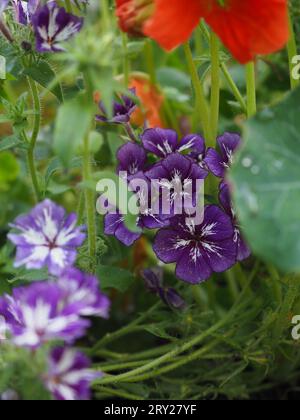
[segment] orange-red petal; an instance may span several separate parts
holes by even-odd
[[[287,0],[227,0],[227,5],[223,8],[214,1],[212,6],[205,0],[200,0],[203,5],[204,12],[203,15],[206,21],[220,38],[225,45],[239,62],[245,63],[254,59],[257,54],[268,54],[281,49],[287,41],[289,36],[287,6]]]
[[[200,20],[202,9],[201,2],[198,0],[155,0],[155,11],[153,15],[145,24],[143,30],[146,35],[156,40],[161,46],[167,50],[171,50],[188,40],[192,32],[199,22]]]

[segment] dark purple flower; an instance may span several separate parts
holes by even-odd
[[[66,41],[80,31],[83,25],[83,19],[68,13],[64,8],[60,8],[55,2],[50,2],[38,9],[32,18],[32,23],[34,28],[36,39],[37,52],[57,52],[66,51],[61,44]]]
[[[166,264],[172,263],[176,263],[176,275],[181,279],[187,282],[194,284],[207,280],[211,276],[213,272],[224,272],[236,263],[236,245],[233,240],[234,230],[231,219],[218,206],[205,206],[204,220],[201,225],[190,224],[186,225],[186,218],[176,219],[170,228],[160,230],[156,236],[153,248],[158,258]]]
[[[233,205],[231,198],[230,190],[229,185],[225,183],[221,183],[220,188],[219,199],[222,206],[225,211],[232,219],[234,227],[234,241],[237,245],[237,260],[242,261],[246,259],[251,255],[251,251],[243,238],[241,233],[240,228]]]
[[[184,154],[190,157],[200,163],[202,162],[205,156],[206,147],[204,139],[199,134],[191,134],[182,138],[180,142],[178,140],[178,136],[176,131],[169,129],[151,128],[144,131],[142,138],[143,145],[146,150],[161,158],[164,158],[173,153],[176,152]]]
[[[84,334],[86,329],[90,326],[90,321],[79,318],[77,311],[73,313],[68,309],[64,314],[64,302],[65,294],[61,287],[57,284],[49,282],[36,282],[27,287],[14,288],[12,296],[6,295],[0,299],[0,313],[5,319],[11,338],[15,345],[24,347],[37,348],[43,343],[55,340],[63,340],[67,342],[73,342]]]
[[[90,385],[92,381],[102,376],[100,372],[95,372],[90,369],[91,365],[90,360],[82,353],[70,348],[59,347],[54,349],[53,349],[49,356],[48,365],[48,372],[45,377],[44,380],[45,385],[56,400],[64,400],[69,401],[86,400],[90,400]]]
[[[141,237],[141,233],[137,232],[133,232],[129,230],[126,226],[124,221],[125,219],[123,215],[116,211],[116,212],[107,214],[104,219],[104,233],[110,236],[114,236],[121,242],[127,246],[131,246],[135,242]]]
[[[12,233],[7,236],[17,247],[17,252],[15,266],[18,267],[25,265],[29,269],[40,269],[44,267],[48,267],[50,273],[54,275],[60,274],[62,270],[73,265],[76,259],[77,251],[75,249],[82,245],[85,239],[86,235],[82,232],[83,228],[77,226],[77,219],[76,214],[71,214],[67,217],[65,210],[48,199],[39,204],[27,215],[19,216],[11,226],[21,232],[17,234]]]
[[[125,171],[128,175],[128,180],[132,177],[137,175],[139,172],[144,170],[147,158],[145,150],[140,146],[134,143],[128,142],[119,149],[117,153],[117,158],[119,162],[118,172]]]
[[[82,316],[99,316],[108,319],[110,306],[110,302],[108,298],[99,291],[99,282],[97,278],[91,275],[82,272],[74,268],[68,268],[58,278],[57,283],[64,292],[64,305],[63,314],[72,314],[76,313]]]
[[[33,15],[34,15],[38,8],[40,4],[40,0],[28,0],[28,2],[20,0],[13,0],[13,3],[15,11],[16,21],[21,24],[23,25],[27,25],[31,23]]]
[[[212,173],[217,177],[224,178],[226,170],[232,165],[235,153],[240,145],[241,141],[241,138],[239,134],[229,133],[225,133],[224,135],[220,136],[217,140],[218,145],[220,150],[220,153],[215,150],[216,149],[210,148],[208,149],[204,160],[207,166]]]
[[[186,308],[186,304],[182,297],[179,295],[175,289],[163,286],[163,271],[160,269],[146,269],[141,272],[144,281],[146,286],[150,292],[155,294],[159,296],[162,300],[162,301],[173,309],[182,310]]]
[[[198,195],[202,186],[199,182],[204,181],[208,173],[190,159],[178,153],[173,153],[168,156],[149,170],[145,172],[146,177],[152,182],[156,182],[158,190],[161,190],[162,202],[162,209],[161,209],[155,213],[162,214],[165,218],[169,218],[177,214],[183,214],[185,209],[186,210],[190,209],[198,204]],[[165,211],[169,208],[169,212]]]
[[[130,117],[137,107],[136,103],[132,99],[132,98],[128,96],[123,95],[118,98],[118,100],[113,102],[113,114],[112,118],[108,118],[107,111],[102,100],[99,104],[100,114],[96,115],[96,120],[100,122],[104,122],[116,124],[125,124],[130,121]],[[135,96],[136,90],[133,88],[128,90],[132,96]]]

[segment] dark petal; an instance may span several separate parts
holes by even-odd
[[[189,239],[185,233],[174,230],[168,229],[161,229],[157,234],[154,241],[153,249],[158,258],[163,262],[167,264],[169,263],[173,263],[179,260],[183,253],[185,252],[189,245]]]
[[[191,160],[178,153],[173,153],[163,160],[162,163],[163,167],[168,171],[169,175],[169,179],[173,179],[175,172],[180,174],[181,180],[187,179],[191,169]]]
[[[211,268],[203,257],[201,249],[199,246],[193,245],[195,246],[189,246],[183,253],[177,264],[176,269],[176,274],[178,278],[189,283],[193,284],[197,284],[206,280],[211,276],[212,272]]]
[[[159,163],[155,165],[150,169],[145,172],[146,177],[151,180],[156,180],[167,179],[169,178],[169,174],[168,172],[161,163]]]
[[[127,246],[131,246],[135,242],[141,237],[141,233],[136,233],[131,231],[126,227],[124,222],[123,222],[121,223],[120,223],[115,232],[115,235],[117,239],[125,245]]]
[[[117,158],[120,163],[119,167],[119,171],[127,171],[129,175],[134,175],[140,171],[143,171],[147,158],[145,150],[140,146],[136,144],[132,143],[127,143],[120,148],[117,153]]]
[[[199,180],[204,180],[208,175],[208,171],[202,168],[198,165],[196,163],[192,163],[190,172],[189,177],[190,179]]]
[[[225,211],[229,216],[233,217],[233,213],[231,197],[229,187],[225,182],[222,182],[220,185],[219,199],[222,206]]]
[[[145,282],[145,284],[149,291],[150,291],[153,293],[159,293],[159,291],[162,285],[162,281],[158,277],[154,271],[150,269],[146,269],[142,271],[141,274]]]
[[[230,164],[234,153],[237,149],[239,146],[241,142],[241,138],[239,134],[233,133],[228,133],[228,132],[223,135],[219,137],[218,137],[217,141],[221,151],[224,161],[228,162]]]
[[[209,169],[214,175],[218,177],[223,178],[225,174],[225,166],[224,161],[217,151],[215,149],[209,148],[207,151],[204,161]]]
[[[204,252],[204,256],[207,262],[210,266],[214,272],[219,272],[217,273],[223,272],[227,270],[233,266],[236,262],[237,250],[237,246],[234,242],[232,237],[231,239],[227,239],[223,241],[214,242],[208,243],[204,243],[203,246]]]
[[[237,248],[237,260],[239,261],[243,261],[251,256],[251,250],[244,239],[243,238],[238,228],[236,228]]]
[[[163,158],[172,153],[176,151],[178,143],[178,138],[177,133],[173,130],[157,128],[152,128],[146,130],[142,135],[142,141],[145,149],[152,153],[153,153],[159,157]]]
[[[199,135],[195,134],[192,134],[185,136],[181,141],[177,150],[178,152],[182,153],[187,154],[192,158],[196,160],[198,160],[199,156],[204,156],[206,148],[205,145],[205,141],[203,137]]]
[[[163,289],[163,300],[172,308],[178,310],[183,310],[187,307],[186,303],[183,298],[179,295],[175,289],[171,288],[167,288]]]
[[[230,238],[233,238],[234,230],[232,219],[227,214],[222,211],[220,207],[213,205],[209,205],[205,207],[204,218],[203,224],[199,226],[196,226],[196,232],[202,235],[204,241],[215,241],[213,242],[220,241]]]
[[[121,224],[123,219],[121,215],[119,214],[109,213],[105,216],[104,221],[104,233],[107,235],[115,235],[116,230],[120,225]]]
[[[170,220],[167,218],[165,218],[160,215],[151,214],[149,215],[141,215],[140,217],[142,226],[145,228],[150,229],[159,229],[168,227],[170,224]]]

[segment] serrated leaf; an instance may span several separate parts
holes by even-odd
[[[134,281],[134,277],[132,273],[124,269],[108,266],[100,266],[97,270],[97,275],[99,276],[101,289],[106,290],[104,289],[109,289],[113,288],[123,293],[128,290]]]
[[[54,149],[61,161],[66,167],[70,166],[71,161],[74,156],[79,145],[82,143],[91,123],[91,118],[92,114],[90,106],[85,102],[83,97],[81,95],[73,100],[66,102],[60,106],[57,116],[54,134]]]
[[[56,80],[56,75],[54,71],[48,62],[44,60],[42,60],[35,65],[24,70],[24,75],[28,76],[45,88],[47,88]],[[51,93],[56,96],[57,99],[61,102],[63,102],[63,92],[60,84],[58,83],[52,88],[50,88]]]

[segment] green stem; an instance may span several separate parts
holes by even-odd
[[[32,134],[29,143],[29,147],[27,151],[27,155],[28,167],[31,177],[33,188],[35,195],[36,201],[38,201],[40,197],[40,192],[39,185],[35,163],[35,149],[38,136],[40,128],[41,120],[41,107],[39,95],[37,87],[37,84],[28,77],[27,79],[31,92],[33,104],[34,114],[34,118]]]
[[[96,243],[97,239],[96,234],[96,229],[95,206],[95,196],[94,192],[90,189],[86,187],[85,194],[86,216],[87,220],[88,236],[88,240],[90,263],[90,268],[91,272],[95,272],[96,258]],[[91,156],[89,148],[89,133],[86,134],[84,141],[83,169],[83,177],[84,181],[89,181],[91,178],[91,167],[90,163],[91,159]]]
[[[184,50],[189,70],[194,88],[195,92],[196,100],[196,111],[202,123],[204,134],[209,146],[214,146],[214,139],[211,131],[209,117],[209,112],[207,103],[201,81],[199,77],[197,69],[193,59],[193,57],[189,42],[184,43]]]
[[[65,0],[65,4],[66,10],[67,12],[72,14],[73,11],[72,6],[71,0]]]
[[[156,77],[155,64],[153,50],[153,45],[151,40],[150,39],[145,41],[145,55],[147,71],[150,77],[150,82],[155,85],[156,83]]]
[[[128,38],[126,33],[122,32],[122,43],[123,49],[122,47],[123,53],[123,67],[124,81],[124,85],[126,89],[129,87],[130,73],[130,67],[128,51],[127,42],[128,42]]]
[[[104,31],[107,31],[111,29],[111,23],[109,5],[109,0],[101,0],[100,4],[101,10],[102,22]]]
[[[231,89],[233,94],[240,105],[244,113],[247,113],[247,105],[240,91],[236,85],[234,81],[225,64],[223,63],[221,63],[221,69],[226,80],[228,84]]]
[[[104,387],[98,387],[99,389],[99,393],[97,393],[98,398],[101,398],[108,395],[109,396],[116,396],[126,400],[144,400],[144,398],[140,396],[121,390],[116,390],[112,388]]]
[[[290,79],[291,87],[292,89],[296,88],[299,84],[300,81],[294,78],[293,75],[293,64],[294,66],[293,59],[296,55],[297,57],[297,47],[296,40],[292,18],[290,13],[289,18],[289,24],[290,36],[289,41],[287,45],[288,56],[289,62]]]
[[[211,34],[211,43],[210,41],[211,49],[211,125],[212,135],[215,140],[218,133],[219,117],[220,95],[220,70],[219,47],[219,39],[213,31]]]
[[[140,329],[141,327],[138,325],[142,322],[152,313],[160,306],[160,302],[158,302],[147,311],[139,317],[126,326],[112,333],[109,333],[104,336],[100,341],[98,341],[91,351],[91,354],[94,354],[98,349],[119,338],[125,335]]]
[[[248,118],[249,118],[255,115],[257,110],[256,99],[256,83],[255,70],[255,66],[254,62],[253,62],[246,64],[246,73],[247,95],[247,112]]]

